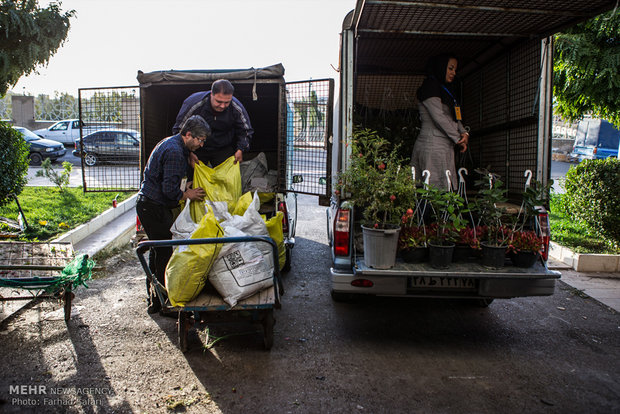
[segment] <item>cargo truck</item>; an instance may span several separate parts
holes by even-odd
[[[616,2],[608,1],[579,2],[575,1],[550,2],[541,0],[518,4],[508,1],[450,2],[446,1],[420,2],[381,0],[358,0],[354,9],[344,19],[340,43],[340,79],[335,115],[332,154],[332,188],[336,187],[338,176],[350,166],[353,126],[376,128],[378,123],[382,133],[405,128],[415,129],[417,116],[416,91],[425,77],[425,65],[429,57],[441,53],[455,53],[459,58],[463,120],[471,128],[469,167],[484,167],[501,176],[510,202],[519,208],[526,179],[524,172],[529,169],[537,181],[546,186],[550,173],[552,101],[553,33],[612,8]],[[499,269],[486,268],[475,262],[458,263],[441,270],[430,267],[427,263],[411,264],[398,259],[391,269],[375,269],[364,262],[363,249],[356,241],[359,237],[361,213],[348,201],[352,196],[345,191],[333,191],[327,211],[327,227],[332,259],[330,274],[333,300],[342,300],[361,295],[466,298],[486,306],[496,298],[552,295],[560,273],[547,268],[548,222],[546,209],[540,209],[538,231],[545,241],[541,258],[534,266],[525,269],[507,265]]]

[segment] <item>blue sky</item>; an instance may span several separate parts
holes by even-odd
[[[286,81],[338,77],[332,66],[338,67],[339,35],[344,17],[355,5],[355,0],[103,0],[62,0],[62,10],[76,10],[66,42],[52,58],[47,66],[38,69],[38,73],[23,77],[13,89],[14,93],[51,94],[55,91],[77,94],[78,88],[87,87],[122,86],[137,85],[136,76],[138,69],[144,72],[173,69],[211,69],[261,67],[277,63],[284,64]],[[42,6],[50,2],[39,0]]]

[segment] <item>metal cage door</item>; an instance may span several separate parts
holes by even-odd
[[[85,192],[131,192],[139,190],[141,177],[140,164],[141,151],[140,122],[140,90],[138,86],[128,87],[94,88],[79,88],[79,116],[81,125],[79,138],[75,143],[75,154],[81,158],[83,186]]]
[[[328,200],[331,193],[331,155],[334,79],[319,79],[286,83],[287,114],[286,119],[286,190],[302,194],[318,195],[320,200]]]

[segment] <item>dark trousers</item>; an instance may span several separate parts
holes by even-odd
[[[139,196],[136,205],[137,214],[149,240],[170,240],[172,236],[170,229],[174,221],[174,217],[172,209],[161,205]],[[151,271],[163,286],[165,283],[165,270],[173,250],[171,246],[166,247],[152,248],[149,254],[149,267]]]

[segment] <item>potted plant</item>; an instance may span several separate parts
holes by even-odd
[[[447,191],[428,185],[423,191],[423,197],[427,201],[431,211],[431,215],[433,222],[430,227],[428,244],[429,246],[429,259],[432,266],[439,268],[445,268],[451,263],[456,240],[458,239],[459,232],[466,226],[467,222],[463,217],[461,213],[466,212],[464,199],[455,192]]]
[[[480,241],[486,234],[486,227],[482,226],[472,226],[468,225],[460,230],[457,237],[455,250],[453,258],[453,261],[466,261],[475,256],[481,250]]]
[[[428,256],[428,248],[427,244],[428,238],[428,231],[425,225],[418,226],[406,221],[406,215],[402,218],[405,219],[401,228],[399,239],[399,249],[401,256],[405,262],[412,263],[417,263],[426,260]]]
[[[481,240],[482,258],[482,264],[489,267],[499,268],[504,266],[505,262],[508,244],[512,230],[511,219],[506,210],[502,205],[507,201],[505,194],[506,190],[502,188],[503,183],[495,174],[487,173],[486,177],[476,183],[480,187],[475,200],[475,209],[478,215],[478,223],[483,224],[487,229],[485,237]]]
[[[363,216],[362,227],[364,246],[364,259],[367,266],[384,269],[394,267],[399,236],[401,217],[406,209],[405,205],[411,198],[411,193],[414,187],[412,179],[406,168],[401,168],[401,160],[398,155],[398,147],[394,147],[374,130],[356,128],[353,133],[350,164],[339,177],[337,192],[350,199],[356,209],[361,209]]]
[[[536,261],[543,246],[543,241],[542,237],[538,236],[534,230],[521,230],[513,232],[508,248],[512,262],[515,266],[522,267],[531,267]]]

